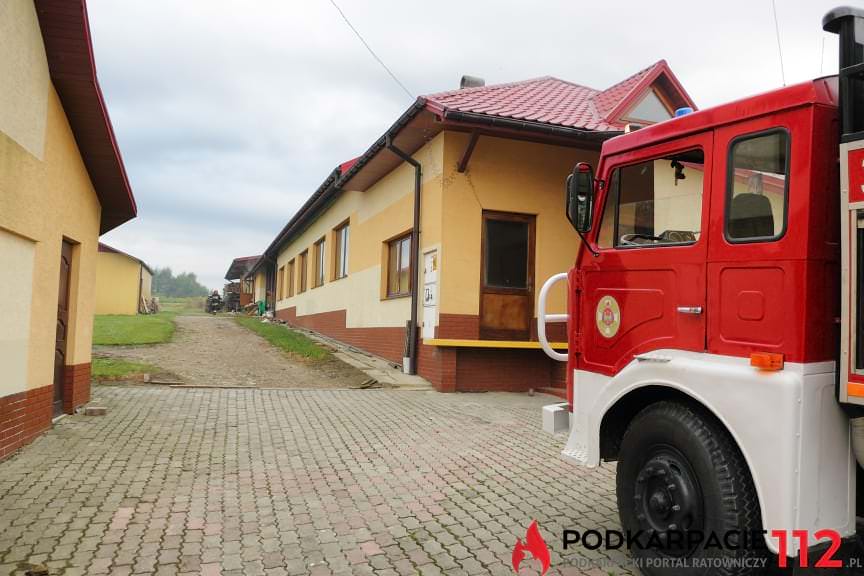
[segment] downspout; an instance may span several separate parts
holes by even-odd
[[[413,375],[417,374],[417,357],[418,353],[417,322],[419,272],[418,266],[419,262],[419,243],[421,199],[421,184],[422,168],[419,162],[393,144],[391,134],[386,134],[386,148],[392,152],[405,162],[414,167],[415,173],[412,235],[411,236],[411,252],[410,265],[412,272],[410,295],[411,293],[411,311],[408,329],[408,352],[409,364],[407,373]]]

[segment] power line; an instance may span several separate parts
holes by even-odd
[[[382,66],[389,75],[410,98],[414,99],[413,95],[376,53],[366,41],[360,33],[353,25],[340,7],[336,4],[335,0],[329,0],[333,7],[337,10],[344,21],[362,43],[375,60]]]
[[[780,63],[781,75],[781,79],[784,87],[786,86],[784,65],[783,62],[782,47],[780,39],[780,35],[779,26],[776,7],[776,1],[772,0],[772,9],[775,26],[775,30],[778,48],[779,57]]]

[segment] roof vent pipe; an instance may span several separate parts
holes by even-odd
[[[462,75],[460,83],[460,89],[479,87],[485,86],[485,80],[480,77],[468,75]]]

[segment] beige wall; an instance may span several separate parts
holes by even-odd
[[[42,92],[36,93],[35,102],[44,97],[45,111],[26,122],[27,130],[43,136],[44,144],[41,156],[30,150],[33,142],[20,136],[20,128],[0,115],[0,228],[32,243],[32,283],[28,341],[27,388],[52,385],[61,248],[64,237],[75,243],[70,293],[71,299],[67,365],[90,362],[98,235],[101,209],[57,94],[49,83]],[[22,52],[33,51],[36,44],[41,45],[41,35],[35,18],[19,0],[10,0],[0,4],[0,71],[17,65],[6,61],[20,59]],[[0,319],[9,317],[16,302],[0,300]],[[6,94],[0,96],[0,110],[7,110],[13,100]],[[4,10],[27,15],[10,24]],[[38,75],[43,64],[36,61],[34,74]],[[12,36],[6,33],[10,25],[17,28]],[[0,85],[9,86],[8,77]]]
[[[53,380],[53,365],[59,278],[60,253],[64,237],[76,243],[73,255],[69,341],[67,345],[67,363],[74,364],[90,362],[97,248],[101,208],[54,88],[50,90],[47,115],[44,160],[40,161],[4,133],[0,133],[0,227],[36,242],[30,332],[29,387],[49,386]]]
[[[598,153],[568,148],[483,136],[478,142],[466,172],[460,175],[456,168],[469,138],[467,134],[444,131],[415,154],[423,169],[422,193],[421,254],[431,249],[439,250],[438,313],[479,315],[479,295],[482,209],[536,214],[535,296],[547,277],[571,268],[580,241],[564,215],[564,180],[576,162],[584,160],[596,163]],[[277,310],[296,305],[298,316],[347,309],[347,327],[403,327],[410,314],[410,298],[382,299],[386,260],[384,251],[385,241],[411,229],[414,169],[404,163],[365,192],[346,191],[311,226],[278,254],[276,274],[303,250],[309,249],[307,292],[277,301]],[[350,218],[349,277],[333,281],[332,229]],[[313,288],[314,242],[323,236],[327,242],[326,281],[323,287]],[[567,291],[560,284],[550,297],[550,312],[564,312]],[[285,273],[278,281],[284,283]]]
[[[4,275],[4,280],[0,284],[0,310],[3,310],[3,319],[0,323],[0,364],[3,373],[0,379],[0,397],[27,390],[28,374],[28,363],[30,344],[30,326],[32,310],[32,295],[33,273],[36,243],[30,240],[0,229],[0,269],[11,272]]]
[[[33,0],[3,0],[0,4],[0,88],[0,131],[38,158],[43,159],[50,79],[45,52]]]
[[[284,247],[277,258],[276,273],[305,249],[309,249],[307,291],[301,294],[295,289],[295,296],[277,301],[277,310],[296,305],[299,316],[346,309],[348,327],[403,327],[410,314],[410,298],[387,299],[382,297],[382,253],[386,240],[410,230],[413,218],[414,169],[404,163],[365,192],[347,191],[295,240]],[[440,242],[441,226],[440,210],[443,162],[443,135],[439,135],[414,154],[423,165],[421,247],[426,248]],[[333,229],[346,220],[350,222],[348,276],[334,281],[333,254]],[[326,236],[325,285],[313,288],[314,263],[314,242]],[[295,284],[299,286],[299,263],[295,268]],[[278,280],[280,285],[284,282],[284,276]],[[288,291],[284,289],[280,292],[286,296]]]
[[[152,275],[150,271],[146,268],[142,266],[141,269],[142,284],[141,285],[141,296],[149,301],[152,297]]]
[[[139,305],[139,289],[141,281],[141,274],[146,271],[137,260],[122,254],[107,252],[99,252],[97,258],[96,301],[95,314],[108,314],[133,315],[138,313]]]
[[[257,302],[260,301],[265,301],[266,295],[266,274],[263,266],[262,269],[256,272],[254,279],[253,301]]]
[[[444,181],[442,221],[446,226],[440,253],[439,291],[440,313],[478,315],[481,271],[481,230],[483,209],[536,215],[536,237],[534,283],[535,287],[535,309],[540,287],[552,275],[569,270],[573,266],[580,240],[564,214],[565,180],[577,161],[589,161],[596,167],[598,153],[571,148],[484,136],[479,138],[465,174],[458,173],[456,167],[469,138],[466,133],[446,132],[445,137],[445,162],[447,169]],[[563,283],[559,283],[550,294],[547,312],[565,312],[566,292]]]

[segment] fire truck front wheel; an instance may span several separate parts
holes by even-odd
[[[644,575],[733,575],[762,573],[760,559],[766,556],[758,498],[746,462],[731,436],[713,416],[695,407],[676,402],[658,402],[645,408],[632,420],[622,440],[617,471],[617,499],[623,529],[636,539],[630,550]]]

